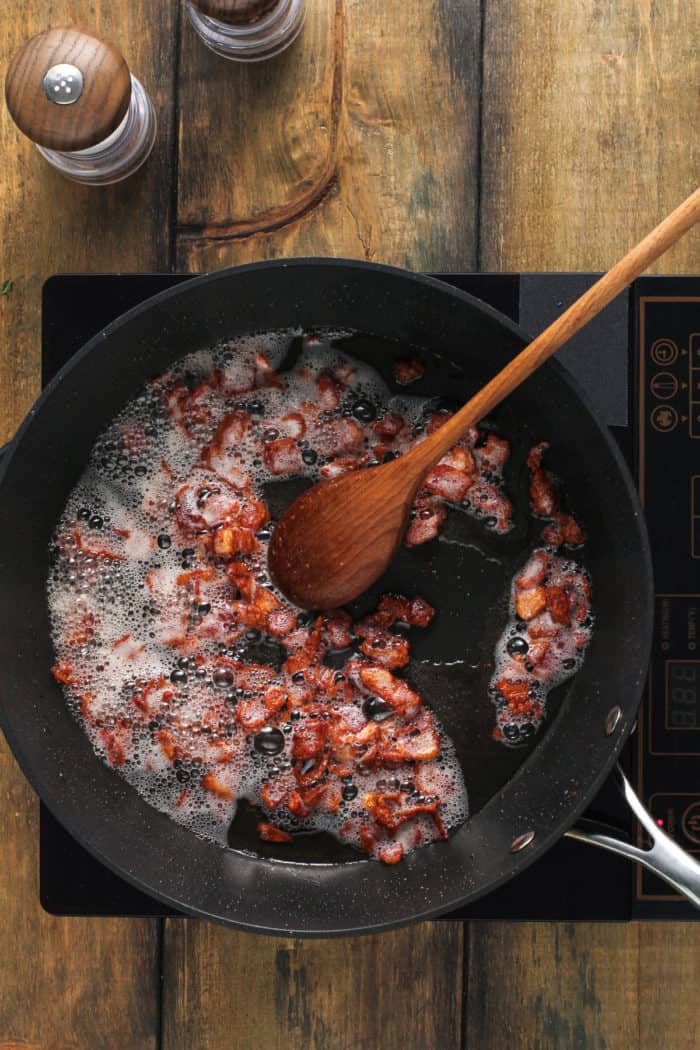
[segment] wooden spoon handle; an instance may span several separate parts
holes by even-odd
[[[425,471],[441,458],[470,427],[476,424],[609,303],[653,262],[661,256],[700,219],[700,188],[698,188],[522,351],[475,395],[470,401],[432,436],[415,447],[401,462],[410,458],[416,470],[421,463]]]

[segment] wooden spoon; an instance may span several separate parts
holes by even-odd
[[[322,610],[341,606],[359,596],[386,570],[402,539],[412,504],[428,470],[472,427],[484,417],[700,219],[700,187],[523,350],[440,429],[399,458],[377,467],[352,472],[311,487],[289,507],[275,528],[269,550],[268,562],[272,580],[293,603],[303,608]]]

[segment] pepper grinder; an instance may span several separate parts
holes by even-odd
[[[303,26],[306,13],[306,0],[188,0],[187,10],[192,25],[205,44],[218,55],[237,61],[258,61],[275,56],[288,47],[298,36]]]
[[[131,73],[120,51],[112,44],[76,27],[53,28],[30,39],[13,59],[6,76],[5,95],[8,109],[19,129],[33,141],[44,158],[69,179],[88,185],[106,185],[120,181],[135,172],[149,156],[156,138],[156,118],[152,104],[142,85]]]

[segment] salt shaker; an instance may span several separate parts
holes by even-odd
[[[34,141],[41,155],[65,176],[77,182],[90,185],[106,185],[120,181],[135,172],[149,156],[156,138],[156,118],[152,104],[142,85],[131,73],[120,51],[112,44],[75,27],[51,29],[30,39],[13,59],[6,76],[5,95],[9,112],[20,130]]]
[[[190,20],[196,31],[206,45],[217,54],[229,59],[239,61],[258,61],[275,56],[288,47],[298,36],[303,26],[306,13],[306,0],[188,0],[187,9]]]

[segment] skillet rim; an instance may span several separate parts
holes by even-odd
[[[603,440],[635,516],[640,559],[638,628],[639,665],[626,672],[633,680],[634,701],[621,699],[624,716],[615,738],[607,742],[608,755],[565,813],[559,812],[550,818],[555,826],[537,838],[533,847],[507,859],[499,876],[489,881],[487,890],[481,889],[387,920],[376,919],[364,925],[335,925],[314,929],[256,925],[206,911],[157,888],[126,868],[92,841],[71,817],[66,817],[41,771],[24,753],[21,740],[12,727],[12,715],[0,693],[0,723],[22,771],[52,813],[76,840],[102,863],[142,891],[186,913],[245,930],[273,934],[294,934],[312,937],[369,933],[435,917],[487,894],[526,868],[558,841],[589,804],[608,775],[630,732],[646,675],[652,635],[654,595],[651,555],[647,532],[634,482],[620,451],[575,380],[559,362],[551,359],[545,367],[555,373],[584,409]],[[116,331],[150,310],[199,286],[227,280],[233,274],[294,268],[338,268],[338,272],[359,269],[383,273],[417,285],[427,285],[450,298],[460,300],[491,319],[525,345],[529,338],[522,328],[485,302],[432,276],[416,273],[402,268],[357,260],[317,257],[266,260],[198,275],[160,292],[122,314],[84,344],[45,387],[25,417],[0,464],[0,490],[18,447],[45,402],[51,399],[69,373]],[[517,772],[522,779],[536,763],[542,745],[537,746]],[[256,863],[307,870],[307,866],[256,859]],[[507,791],[507,783],[488,805]],[[436,847],[428,847],[419,853],[426,853]]]

